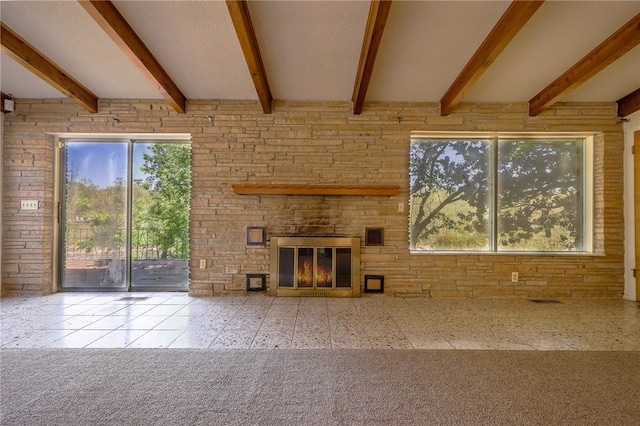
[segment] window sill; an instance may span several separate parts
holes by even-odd
[[[512,256],[533,256],[564,257],[570,256],[581,257],[603,257],[607,255],[605,253],[589,252],[534,252],[518,251],[508,252],[500,251],[502,252],[479,251],[432,251],[410,250],[410,255],[455,255],[459,256],[472,255]]]

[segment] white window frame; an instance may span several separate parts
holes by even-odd
[[[499,251],[496,244],[492,249],[484,250],[418,250],[409,248],[411,254],[495,254],[502,255],[525,254],[554,255],[578,255],[583,254],[594,255],[594,220],[595,216],[594,203],[594,148],[595,134],[578,132],[527,132],[518,133],[510,132],[412,132],[410,136],[410,147],[414,140],[431,139],[449,140],[462,139],[496,139],[501,140],[518,139],[539,140],[556,139],[584,139],[583,178],[583,189],[584,193],[583,206],[583,250],[576,251]],[[408,214],[409,233],[411,233],[412,220],[411,215],[412,209],[410,208]],[[408,174],[408,179],[412,178]]]

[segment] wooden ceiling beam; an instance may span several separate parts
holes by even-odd
[[[108,35],[169,103],[177,112],[182,113],[186,112],[186,98],[175,83],[113,4],[110,0],[99,1],[93,0],[89,1],[79,0],[80,4]]]
[[[77,102],[84,108],[90,112],[94,113],[98,112],[98,97],[67,73],[59,67],[52,61],[3,23],[1,23],[1,28],[0,35],[2,51],[24,67],[70,98]]]
[[[638,89],[625,96],[617,101],[618,109],[618,116],[622,118],[626,117],[631,114],[635,112],[640,110],[640,89]]]
[[[507,9],[447,91],[440,101],[442,116],[449,115],[461,101],[466,93],[486,71],[543,3],[543,1],[524,1],[514,0]]]
[[[226,3],[251,76],[261,105],[264,113],[269,114],[272,110],[272,96],[254,29],[252,23],[248,8],[248,3],[244,0],[227,0]]]
[[[633,48],[640,44],[640,15],[639,13],[622,27],[574,65],[529,101],[529,116],[536,116],[550,107],[561,98],[585,82]]]
[[[353,113],[357,115],[362,112],[376,57],[388,16],[391,5],[391,0],[372,0],[370,6],[359,62],[352,98],[353,106]]]

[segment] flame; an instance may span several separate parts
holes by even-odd
[[[332,272],[331,267],[326,268],[319,264],[318,263],[317,267],[316,276],[317,287],[332,287]]]
[[[313,275],[312,260],[306,260],[300,265],[298,265],[298,287],[311,287],[313,284]]]
[[[304,260],[298,267],[297,281],[299,287],[309,287],[313,286],[314,279],[313,272],[313,264],[311,260]],[[316,285],[319,287],[332,287],[332,272],[331,267],[324,267],[318,264],[316,270]]]
[[[312,253],[306,254],[298,253],[297,282],[297,287],[313,287],[315,282],[315,287],[332,287],[333,284],[332,255],[324,256],[319,256],[319,252],[312,249]],[[316,260],[316,266],[314,271],[314,257]]]

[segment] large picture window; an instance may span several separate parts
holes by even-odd
[[[410,152],[410,245],[411,251],[545,252],[591,252],[591,175],[589,169],[591,154],[590,138],[580,137],[499,136],[495,137],[454,137],[448,138],[412,137]]]

